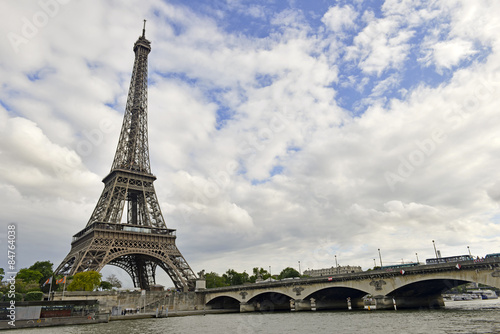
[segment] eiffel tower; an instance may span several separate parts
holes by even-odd
[[[135,287],[147,290],[155,283],[156,267],[162,268],[170,277],[177,289],[193,290],[195,286],[196,276],[176,246],[176,234],[174,229],[167,228],[158,202],[153,183],[157,178],[151,173],[148,144],[147,119],[147,57],[151,50],[151,43],[145,37],[145,20],[142,34],[134,45],[135,60],[120,137],[110,173],[103,179],[104,189],[92,214],[85,228],[73,236],[70,252],[56,270],[54,274],[71,275],[80,272],[92,270],[98,272],[106,265],[114,265],[123,269],[131,276]],[[127,207],[126,222],[121,222],[125,203]]]

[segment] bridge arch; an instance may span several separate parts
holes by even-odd
[[[442,294],[451,289],[460,285],[473,282],[496,286],[489,279],[488,273],[482,273],[479,271],[457,271],[459,270],[432,274],[424,278],[419,275],[404,276],[398,277],[398,283],[395,289],[386,291],[386,295],[385,300],[378,301],[377,307],[389,308],[392,309],[395,302],[397,309],[406,308],[441,308],[445,306]]]
[[[473,282],[470,280],[460,280],[448,278],[442,278],[438,279],[427,279],[415,281],[404,285],[390,292],[388,295],[394,297],[414,297],[434,295],[441,294],[453,288],[466,283]]]
[[[319,310],[348,309],[349,307],[354,308],[364,308],[364,304],[363,297],[369,294],[369,293],[360,289],[344,286],[334,286],[332,287],[327,287],[318,289],[305,297],[302,302],[308,303],[312,302],[316,309]]]
[[[294,300],[294,297],[287,294],[287,293],[275,291],[267,291],[258,294],[249,299],[246,303],[247,305],[251,305],[255,311],[265,312],[282,311],[290,311],[290,300]]]
[[[206,302],[206,306],[211,309],[217,309],[234,310],[238,310],[239,312],[240,306],[240,301],[237,299],[233,297],[229,296],[217,296],[219,297],[212,298],[210,301]]]

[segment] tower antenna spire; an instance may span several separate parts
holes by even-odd
[[[144,18],[143,32],[142,37],[146,38],[145,37],[145,29],[146,21]]]

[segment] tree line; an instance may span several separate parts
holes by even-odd
[[[263,280],[267,280],[271,277],[271,273],[263,268],[255,267],[252,271],[252,275],[250,275],[244,271],[240,273],[232,269],[228,269],[224,274],[220,275],[218,273],[212,272],[205,274],[206,286],[208,288],[212,288],[239,285],[247,283],[254,283],[259,279]],[[291,267],[287,267],[281,271],[279,275],[272,275],[272,279],[278,280],[288,278],[299,277],[301,276],[298,271]]]
[[[63,275],[53,275],[53,264],[49,261],[37,261],[31,267],[20,269],[17,273],[15,280],[16,300],[40,300],[44,294],[50,291],[61,291],[65,289],[68,291],[83,291],[110,290],[114,288],[121,288],[122,284],[118,278],[113,274],[109,275],[104,281],[101,274],[94,271],[90,271],[78,273],[72,276],[68,276],[64,279]],[[267,280],[270,278],[277,280],[296,277],[300,277],[299,272],[293,268],[289,267],[285,268],[277,275],[271,275],[271,273],[263,268],[254,267],[250,276],[246,271],[238,272],[233,269],[228,269],[223,275],[213,272],[205,274],[206,288],[212,288],[239,285],[247,283],[254,283],[259,280]],[[8,293],[9,287],[8,283],[0,285],[0,301]],[[3,280],[5,273],[3,268],[0,268],[0,280]],[[48,283],[52,277],[52,284]]]
[[[123,285],[115,275],[110,275],[103,281],[102,274],[92,271],[78,273],[73,276],[53,275],[53,264],[49,261],[38,261],[29,267],[20,269],[15,276],[15,284],[16,300],[40,300],[44,293],[48,293],[50,288],[51,291],[61,291],[65,289],[68,291],[81,291],[110,290],[113,288],[119,288]],[[9,284],[2,284],[0,287],[0,300],[9,293]],[[0,267],[0,280],[3,280],[5,273],[4,269]]]

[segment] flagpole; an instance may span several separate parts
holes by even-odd
[[[49,302],[51,299],[51,291],[53,278],[51,275],[50,279],[49,294]]]
[[[64,298],[64,296],[66,281],[66,276],[64,276],[64,284],[63,288],[62,299],[61,300],[65,299]]]

